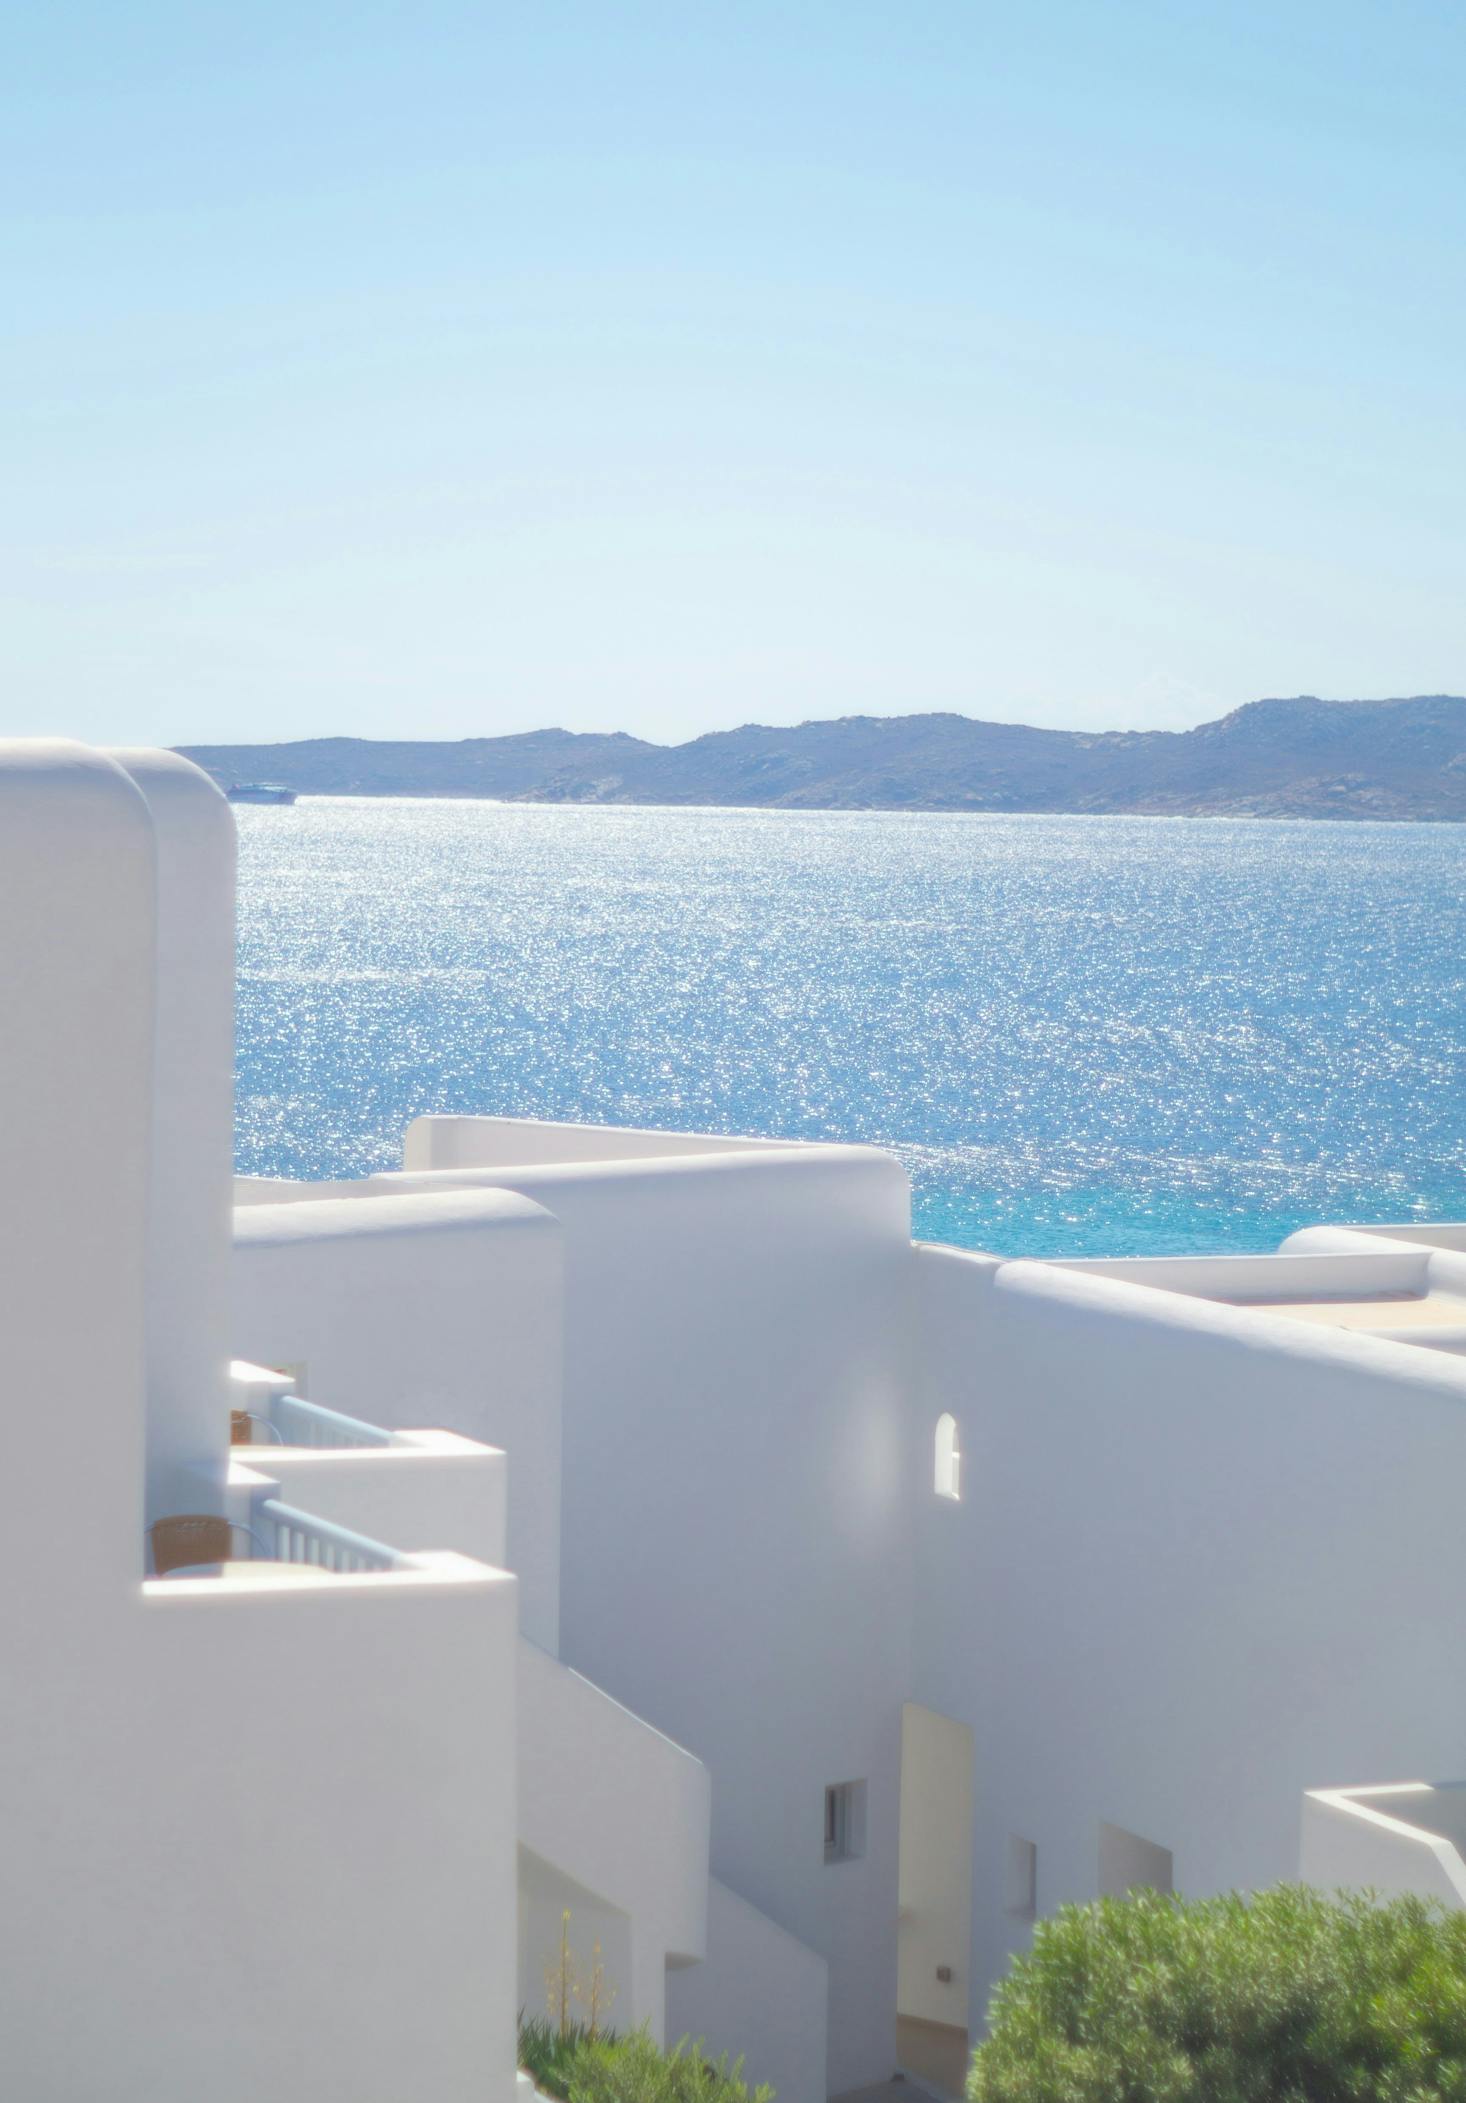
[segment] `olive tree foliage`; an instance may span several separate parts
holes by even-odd
[[[1326,1895],[1304,1886],[1281,1886],[1247,1898],[1235,1894],[1194,1902],[1146,1891],[1063,1910],[1039,1924],[1031,1952],[1017,1959],[992,1999],[989,2037],[975,2052],[967,2091],[973,2103],[1435,2103],[1466,2103],[1466,1915],[1410,1896],[1376,1904],[1367,1893]]]

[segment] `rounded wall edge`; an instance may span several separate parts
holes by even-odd
[[[1016,1259],[999,1266],[993,1281],[996,1293],[1021,1306],[1042,1307],[1051,1328],[1061,1322],[1082,1325],[1097,1319],[1115,1321],[1155,1334],[1211,1340],[1244,1352],[1263,1353],[1274,1362],[1337,1369],[1340,1373],[1386,1379],[1399,1388],[1456,1405],[1466,1396],[1466,1370],[1447,1354],[1365,1333],[1297,1323],[1265,1306],[1235,1305],[1122,1279],[1093,1275],[1034,1259]]]
[[[497,1165],[420,1168],[379,1171],[370,1180],[380,1188],[408,1186],[415,1190],[445,1190],[453,1187],[556,1188],[645,1187],[709,1179],[742,1183],[753,1177],[766,1186],[776,1178],[794,1183],[819,1183],[836,1175],[884,1186],[909,1214],[910,1178],[899,1157],[884,1148],[859,1142],[751,1145],[747,1150],[596,1160],[560,1160]]]
[[[111,847],[129,836],[153,836],[148,804],[127,769],[106,752],[70,739],[32,739],[0,740],[0,802],[5,805],[7,834],[13,839],[19,827],[50,828],[59,802],[70,802],[84,819],[96,845]]]
[[[549,1209],[513,1192],[496,1189],[473,1190],[460,1188],[392,1196],[364,1191],[362,1198],[296,1199],[278,1203],[259,1203],[236,1209],[234,1223],[235,1248],[326,1240],[354,1240],[368,1236],[405,1238],[424,1233],[467,1232],[494,1227],[514,1227],[559,1233],[560,1223]]]
[[[167,817],[170,824],[204,838],[211,836],[227,842],[231,869],[234,857],[237,831],[231,806],[213,779],[193,762],[165,748],[133,747],[105,748],[105,756],[128,775],[151,810]]]
[[[948,1243],[914,1240],[912,1253],[920,1263],[933,1269],[951,1269],[955,1272],[980,1272],[989,1277],[1006,1263],[1013,1260],[987,1250],[971,1249]]]

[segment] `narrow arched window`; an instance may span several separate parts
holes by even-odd
[[[938,1495],[956,1501],[960,1498],[960,1472],[961,1456],[958,1449],[956,1418],[949,1413],[943,1413],[938,1419],[935,1438],[935,1490]]]

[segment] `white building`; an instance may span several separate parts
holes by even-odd
[[[17,1547],[5,1665],[0,2091],[37,2103],[126,2099],[509,2099],[517,2006],[539,2013],[564,1924],[583,1986],[599,1960],[615,2023],[702,2036],[802,2103],[911,2070],[950,2088],[991,1986],[1041,1910],[1143,1880],[1201,1892],[1296,1875],[1303,1792],[1356,1776],[1459,1772],[1466,1722],[1455,1640],[1466,1551],[1455,1516],[1455,1458],[1466,1460],[1466,1229],[1316,1230],[1273,1257],[1049,1265],[912,1245],[905,1174],[881,1152],[444,1116],[410,1129],[400,1172],[322,1186],[231,1179],[232,821],[206,777],[168,755],[0,746],[0,913],[8,1163],[0,1224]],[[230,1520],[234,1552],[193,1575],[148,1576],[148,1527],[184,1513]]]

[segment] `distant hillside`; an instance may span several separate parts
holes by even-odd
[[[1466,819],[1466,699],[1450,695],[1330,702],[1312,697],[1259,700],[1191,731],[1083,733],[987,722],[949,714],[844,718],[783,728],[749,725],[666,748],[622,734],[578,734],[557,730],[455,742],[393,742],[335,738],[276,744],[180,748],[222,783],[273,780],[305,794],[464,796],[510,800],[867,809]]]

